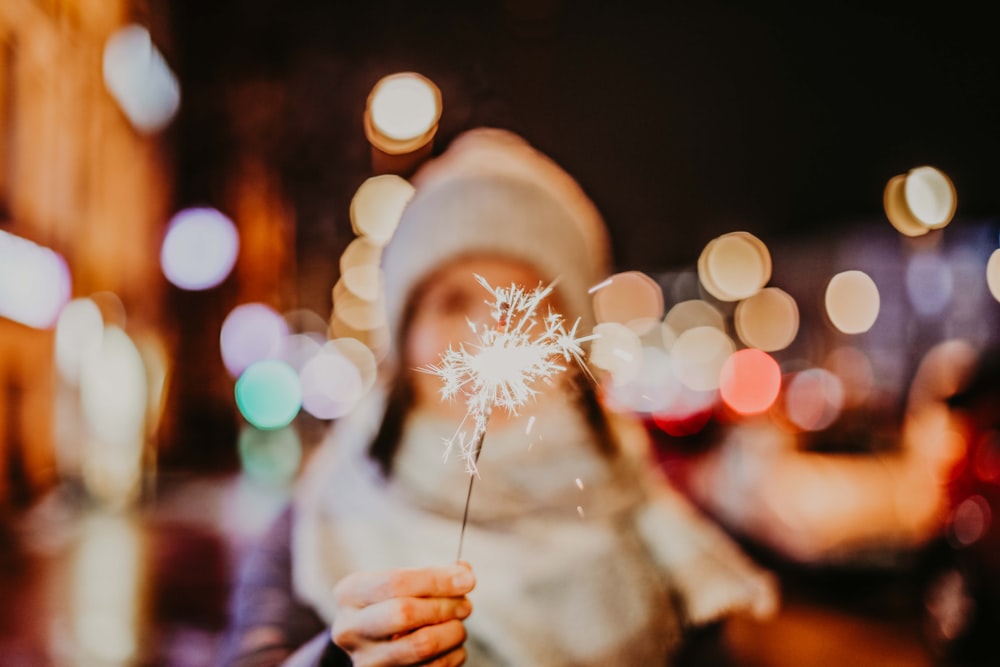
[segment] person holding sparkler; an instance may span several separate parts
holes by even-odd
[[[595,206],[566,172],[519,137],[503,130],[484,128],[466,132],[414,176],[415,193],[382,257],[387,319],[394,336],[382,383],[350,414],[338,420],[306,465],[293,501],[242,570],[234,592],[229,664],[475,665],[479,666],[668,665],[692,629],[719,622],[732,613],[772,614],[778,596],[773,577],[751,561],[721,529],[700,514],[657,473],[646,431],[633,416],[611,412],[601,404],[599,387],[586,369],[584,347],[593,326],[588,289],[609,274],[609,237]]]

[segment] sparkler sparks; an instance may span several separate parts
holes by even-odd
[[[553,376],[566,370],[568,362],[575,361],[586,370],[581,344],[597,336],[578,336],[579,319],[567,329],[563,316],[549,309],[543,317],[539,315],[540,304],[553,292],[554,284],[527,290],[512,283],[509,287],[493,287],[481,276],[475,275],[476,280],[493,296],[492,301],[487,299],[495,325],[468,323],[476,338],[474,343],[451,346],[442,354],[440,363],[419,369],[437,375],[443,380],[442,397],[450,400],[464,395],[467,408],[466,416],[453,437],[447,442],[445,457],[458,445],[470,474],[478,474],[476,463],[491,412],[496,406],[514,414],[538,393],[534,386],[539,381],[550,382]],[[472,433],[467,437],[465,429],[471,419]]]
[[[539,381],[551,382],[553,376],[566,370],[566,364],[575,360],[586,373],[581,344],[597,336],[577,337],[579,319],[567,330],[562,315],[551,310],[542,318],[543,328],[539,331],[539,306],[553,292],[554,284],[540,285],[529,292],[513,283],[508,288],[494,287],[476,273],[475,278],[493,296],[493,302],[487,300],[495,326],[479,325],[468,319],[469,326],[476,338],[474,344],[451,346],[442,354],[440,363],[418,369],[438,375],[443,381],[442,398],[450,400],[465,394],[467,410],[465,417],[445,448],[446,457],[458,442],[470,476],[456,560],[460,561],[473,484],[478,472],[477,463],[482,447],[490,414],[496,406],[514,414],[538,393],[533,384]],[[467,438],[463,427],[470,418],[473,424],[472,436]]]

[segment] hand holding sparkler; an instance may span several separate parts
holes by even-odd
[[[494,287],[478,274],[475,279],[494,297],[489,303],[495,325],[477,325],[469,320],[469,325],[476,338],[474,343],[451,346],[442,354],[440,363],[419,369],[439,376],[444,382],[441,392],[442,398],[452,400],[460,394],[465,396],[467,411],[455,434],[447,441],[446,457],[458,442],[470,476],[469,488],[464,511],[458,554],[460,560],[473,482],[479,473],[477,463],[492,410],[498,406],[513,415],[539,392],[533,387],[538,380],[550,382],[553,376],[566,370],[568,361],[574,360],[584,369],[582,344],[595,336],[577,337],[578,320],[567,330],[562,315],[551,310],[539,320],[538,311],[541,304],[553,291],[555,284],[541,285],[530,291],[513,284],[506,288]],[[473,432],[468,438],[463,426],[471,419]]]

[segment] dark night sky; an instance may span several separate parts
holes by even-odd
[[[881,192],[888,179],[922,163],[937,166],[954,179],[960,201],[955,224],[1000,215],[997,57],[990,20],[942,15],[873,16],[844,12],[822,18],[773,18],[722,2],[701,3],[699,11],[631,10],[623,3],[562,1],[548,18],[522,21],[508,5],[545,5],[541,2],[361,2],[249,0],[181,0],[171,3],[169,49],[184,86],[185,106],[172,131],[178,147],[178,205],[217,198],[220,176],[236,149],[256,151],[279,169],[297,211],[300,250],[335,257],[352,236],[347,216],[349,197],[370,172],[360,115],[369,89],[382,75],[405,69],[420,71],[442,87],[444,110],[436,150],[467,126],[491,124],[515,129],[574,173],[604,213],[611,228],[619,267],[653,271],[692,264],[708,239],[741,228],[769,243],[861,221],[885,225]]]

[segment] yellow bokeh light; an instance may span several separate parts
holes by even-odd
[[[721,370],[729,357],[735,350],[735,345],[723,331],[711,326],[699,326],[687,330],[679,335],[671,350],[671,356],[678,379],[688,388],[698,391],[708,391],[718,389]]]
[[[921,166],[910,170],[907,174],[897,175],[889,180],[883,194],[883,204],[887,218],[896,230],[907,236],[914,237],[923,235],[934,229],[940,229],[951,222],[957,207],[957,197],[955,187],[947,175],[932,166]]]
[[[375,245],[384,246],[393,236],[403,211],[415,192],[414,186],[402,177],[394,174],[382,174],[366,179],[359,187],[352,198],[349,212],[353,230],[357,235],[366,237]]]
[[[988,260],[986,270],[986,275],[987,285],[992,296],[998,301],[1000,301],[1000,248],[992,252]]]
[[[733,232],[717,237],[707,245],[699,257],[698,268],[699,279],[706,290],[721,301],[734,301],[746,298],[758,292],[770,279],[772,268],[770,254],[766,246],[760,239],[746,232]]]
[[[382,294],[383,273],[379,265],[363,265],[352,267],[342,274],[343,286],[351,293],[366,302],[376,302]]]
[[[389,139],[398,142],[406,142],[421,138],[436,127],[441,113],[441,99],[440,92],[436,85],[424,76],[413,72],[403,72],[383,77],[372,89],[367,106],[372,127],[380,134]]]
[[[797,334],[799,326],[799,311],[794,298],[786,292],[776,287],[769,287],[742,301],[737,305],[734,315],[734,325],[737,335],[746,345],[770,352],[784,349],[791,344]]]
[[[373,301],[365,300],[348,289],[345,281],[342,277],[333,287],[333,314],[352,328],[363,331],[372,330],[386,325],[386,314],[384,301],[381,297]]]
[[[359,236],[350,242],[342,254],[340,260],[340,270],[342,274],[355,267],[380,264],[383,247],[372,240],[364,236]]]
[[[594,326],[594,332],[598,337],[591,342],[589,354],[589,363],[593,366],[609,372],[615,384],[624,384],[635,378],[642,365],[642,346],[639,338],[634,331],[622,324],[614,322],[606,322]]]
[[[698,299],[693,299],[680,302],[672,306],[664,318],[663,323],[672,331],[674,338],[689,329],[699,326],[709,326],[725,331],[725,319],[722,313],[708,302]]]
[[[651,277],[639,271],[628,271],[615,274],[593,292],[593,305],[595,316],[598,322],[616,322],[628,325],[631,321],[652,319],[658,321],[663,317],[664,302],[661,288]]]
[[[868,331],[876,321],[880,307],[880,299],[877,286],[867,274],[859,270],[849,270],[837,274],[829,281],[825,295],[825,308],[830,321],[839,331],[848,334],[859,334]]]
[[[929,166],[921,166],[910,170],[905,180],[904,193],[909,207],[915,218],[925,225],[933,229],[944,227],[950,222],[956,210],[957,200],[954,186],[948,176],[936,168]]]

